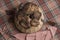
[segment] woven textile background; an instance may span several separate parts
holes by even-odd
[[[56,22],[58,24],[57,27],[58,28],[60,24],[60,0],[0,0],[0,10],[4,10],[11,9],[18,6],[20,3],[31,2],[35,3],[40,6],[41,6],[41,7],[43,10],[45,18],[45,20],[50,20]],[[19,40],[14,38],[10,35],[10,36],[5,33],[11,34],[9,33],[15,34],[19,32],[15,32],[17,31],[13,28],[13,24],[12,23],[8,23],[8,18],[5,12],[4,11],[0,11],[0,40],[4,40],[10,38],[13,38],[13,40]],[[60,35],[59,33],[59,29],[57,34]],[[12,39],[10,39],[10,40],[11,40]]]

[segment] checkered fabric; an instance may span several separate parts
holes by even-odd
[[[60,40],[59,37],[60,39],[60,29],[59,31],[60,26],[59,28],[60,22],[60,0],[0,0],[0,40]],[[20,3],[24,3],[27,2],[31,2],[35,3],[40,6],[41,6],[41,7],[43,10],[44,16],[46,21],[47,20],[53,21],[57,23],[57,26],[53,26],[53,27],[49,25],[44,25],[45,28],[46,26],[50,28],[47,28],[51,30],[49,30],[39,31],[35,33],[29,34],[20,33],[16,28],[15,28],[13,23],[9,23],[8,20],[9,16],[7,15],[6,14],[5,10],[15,8],[13,7],[17,7]],[[55,34],[55,38],[51,36],[54,36]]]

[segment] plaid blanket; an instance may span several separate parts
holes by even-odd
[[[60,40],[60,32],[59,27],[60,29],[59,25],[60,27],[60,0],[0,0],[0,40]],[[25,3],[26,2],[31,2],[35,3],[40,6],[41,6],[41,7],[43,10],[44,16],[46,21],[47,20],[53,21],[57,23],[57,26],[56,26],[44,25],[45,28],[47,26],[48,28],[49,29],[51,30],[46,30],[37,32],[35,33],[29,34],[25,34],[21,33],[15,28],[13,23],[9,23],[8,20],[9,16],[7,15],[6,14],[5,10],[15,8],[13,7],[17,7],[20,3]],[[54,37],[51,36],[56,36]]]

